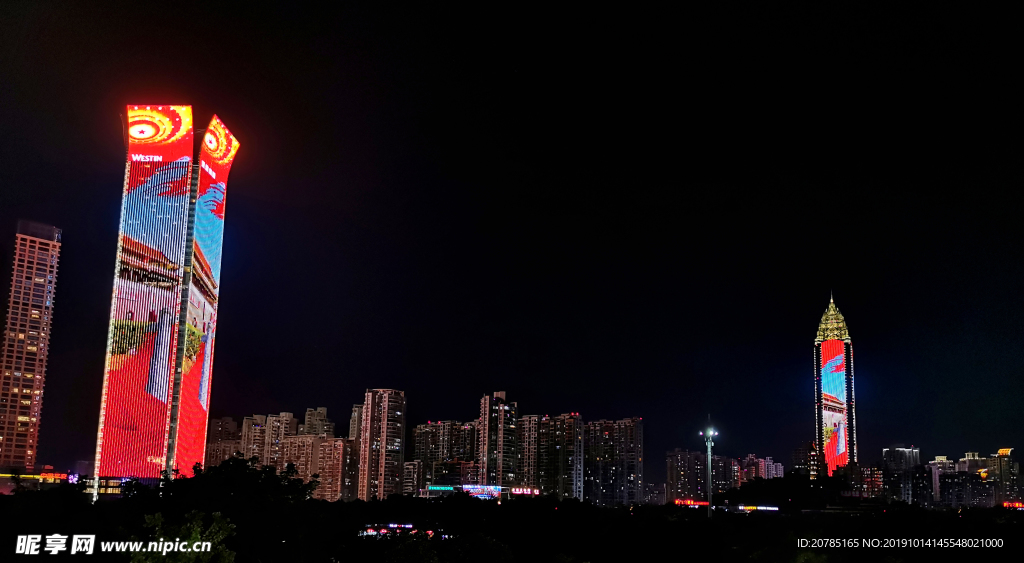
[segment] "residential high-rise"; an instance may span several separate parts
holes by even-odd
[[[418,495],[420,490],[425,488],[425,478],[424,463],[420,460],[414,460],[403,463],[403,486],[402,491],[404,495],[414,496]]]
[[[0,382],[4,399],[0,404],[0,467],[20,471],[35,470],[41,411],[51,328],[58,262],[61,245],[61,230],[55,227],[27,221],[18,221],[16,233],[11,288],[8,301],[6,326],[0,351]]]
[[[805,447],[800,447],[793,451],[791,458],[792,467],[794,472],[799,475],[807,475],[812,480],[817,479],[818,469],[818,460],[817,451],[814,442],[810,441]]]
[[[432,481],[432,471],[434,463],[458,460],[472,461],[472,455],[475,450],[473,446],[476,436],[471,434],[475,431],[475,424],[467,424],[457,421],[428,421],[429,423],[417,425],[413,432],[413,460],[423,461],[423,482],[429,485]]]
[[[707,495],[706,481],[707,477],[706,460],[707,456],[705,452],[676,449],[666,453],[667,478],[666,489],[666,501],[671,504],[677,501],[688,500],[702,501],[706,499]]]
[[[521,486],[540,489],[541,494],[567,498],[583,499],[584,478],[583,423],[579,413],[568,413],[552,417],[532,415],[521,416],[517,427],[518,461],[517,478]]]
[[[319,464],[319,480],[320,484],[314,492],[314,498],[331,501],[340,500],[346,501],[355,499],[356,487],[356,482],[358,478],[358,452],[354,450],[354,445],[358,441],[350,439],[334,438],[323,440],[320,445]]]
[[[506,400],[505,391],[499,391],[489,397],[485,395],[480,402],[480,417],[478,421],[478,453],[481,485],[508,486],[518,485],[516,478],[516,467],[518,463],[518,452],[516,440],[516,431],[518,420],[517,404]]]
[[[254,457],[258,459],[263,459],[266,441],[267,431],[266,423],[268,418],[264,415],[252,415],[254,416],[244,418],[241,429],[241,451],[245,459],[250,459]]]
[[[348,438],[350,439],[357,440],[360,438],[360,434],[362,422],[363,404],[358,404],[353,406],[350,418]]]
[[[541,425],[541,420],[545,418],[540,415],[520,415],[517,427],[517,441],[518,447],[516,472],[519,485],[530,488],[539,488],[539,470],[538,466]],[[545,426],[544,432],[548,431]]]
[[[765,479],[780,478],[784,478],[784,468],[782,464],[777,462],[774,462],[770,456],[765,459]]]
[[[928,462],[927,466],[932,481],[933,503],[937,503],[941,501],[941,492],[940,479],[941,475],[955,472],[955,462],[947,459],[947,456],[936,456],[933,461]]]
[[[298,434],[284,437],[281,441],[281,470],[285,470],[290,465],[294,467],[297,477],[307,483],[315,479],[318,483],[312,494],[313,498],[330,501],[351,500],[344,495],[346,475],[352,472],[355,461],[351,451],[354,441],[342,438],[334,438],[325,433],[317,435],[309,434]]]
[[[814,345],[815,418],[816,422],[815,439],[816,450],[820,453],[821,470],[831,476],[834,470],[850,462],[857,463],[856,421],[855,407],[853,353],[852,343],[844,317],[831,300],[820,322]]]
[[[585,474],[584,498],[598,505],[611,506],[617,504],[631,506],[643,502],[643,424],[641,418],[630,418],[616,421],[601,420],[587,423],[584,428]]]
[[[132,105],[126,109],[126,164],[96,451],[96,474],[101,477],[125,477],[156,478],[164,471],[178,470],[189,475],[194,464],[204,461],[204,454],[221,277],[221,259],[227,178],[239,144],[216,115],[205,130],[198,156],[199,166],[194,166],[192,107],[176,105]]]
[[[995,483],[995,502],[999,505],[1004,502],[1018,500],[1018,486],[1019,464],[1011,458],[1012,448],[1000,448],[997,453],[991,455],[988,459],[988,465],[986,471],[988,478]]]
[[[308,483],[319,470],[320,444],[326,439],[323,435],[297,434],[283,436],[279,444],[279,454],[276,466],[279,472],[285,471],[290,464],[297,471],[297,477]]]
[[[707,471],[706,462],[707,456],[705,451],[690,451],[677,448],[666,455],[667,471],[666,498],[669,503],[686,500],[703,501],[707,499]],[[742,475],[740,464],[737,459],[723,456],[712,456],[712,493],[722,493],[740,486]]]
[[[358,498],[365,501],[375,498],[382,500],[393,494],[401,494],[403,489],[403,471],[405,448],[405,413],[406,399],[403,391],[388,389],[375,389],[366,391],[363,407],[360,444]]]
[[[477,449],[479,440],[478,421],[471,421],[462,423],[454,430],[452,450],[450,458],[473,462],[477,461]]]
[[[909,503],[915,499],[913,486],[914,478],[914,468],[920,465],[920,452],[918,447],[905,448],[903,444],[897,444],[882,450],[882,464],[884,484],[884,488],[888,497],[893,500],[902,500]]]
[[[241,442],[241,430],[235,420],[229,417],[225,417],[218,419],[210,419],[209,428],[207,435],[207,442],[204,468],[214,467],[233,456],[242,449]]]
[[[334,438],[335,424],[327,418],[327,410],[324,406],[315,409],[311,408],[307,408],[305,415],[304,422],[300,427],[299,434],[318,435],[325,434],[330,438]]]
[[[721,456],[713,456],[712,471],[712,489],[714,493],[722,493],[734,488],[740,487],[741,471],[738,459]]]
[[[739,460],[740,470],[740,484],[752,481],[757,478],[766,478],[765,464],[765,460],[757,458],[755,454],[749,454],[744,458]]]
[[[282,445],[285,438],[298,434],[298,421],[291,412],[282,412],[277,415],[267,415],[266,420],[265,440],[263,452],[260,458],[262,466],[274,466],[280,471],[285,470]]]

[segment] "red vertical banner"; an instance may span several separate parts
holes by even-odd
[[[845,466],[849,460],[848,443],[847,414],[846,377],[845,346],[843,340],[827,340],[821,344],[821,360],[820,373],[821,377],[822,431],[823,454],[830,477],[837,467]]]
[[[182,361],[182,381],[173,464],[183,475],[191,475],[194,463],[203,463],[207,428],[214,347],[216,332],[227,181],[232,163],[240,144],[217,116],[213,116],[202,141],[199,162],[198,190],[196,203],[192,267],[187,318],[183,330],[187,330],[185,352]]]

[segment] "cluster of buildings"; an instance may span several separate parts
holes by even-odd
[[[643,455],[643,424],[641,418],[585,422],[578,412],[549,415],[520,414],[517,403],[509,401],[503,391],[481,398],[478,419],[471,421],[431,421],[413,428],[414,446],[412,459],[405,464],[404,492],[421,496],[437,496],[456,490],[483,486],[492,488],[479,493],[483,496],[495,496],[506,491],[512,494],[541,495],[588,500],[598,505],[641,504],[644,500]]]
[[[390,389],[373,389],[366,392],[364,403],[353,407],[345,437],[339,437],[324,408],[308,409],[302,422],[290,413],[244,417],[240,425],[230,417],[211,421],[205,460],[207,466],[215,466],[239,452],[244,458],[256,458],[261,466],[274,466],[280,471],[292,463],[300,479],[320,481],[314,497],[331,501],[383,499],[393,494],[433,497],[462,491],[485,498],[507,495],[547,495],[585,500],[601,505],[644,503],[643,454],[643,427],[641,418],[585,422],[577,412],[556,415],[520,415],[517,403],[508,400],[504,391],[481,398],[478,417],[470,421],[428,421],[407,432],[405,419],[406,401],[404,392]]]
[[[708,495],[708,477],[707,454],[702,451],[683,450],[678,448],[666,454],[667,477],[666,486],[666,502],[672,503],[690,500],[706,500]],[[712,493],[721,493],[733,488],[739,488],[745,483],[758,479],[767,479],[782,478],[784,474],[784,466],[770,457],[758,458],[753,454],[749,454],[744,458],[735,458],[713,455],[711,465],[711,478],[710,489]]]
[[[930,508],[993,507],[1019,502],[1021,492],[1018,484],[1019,464],[1012,457],[1012,448],[1004,448],[986,457],[981,457],[978,452],[967,452],[958,461],[937,455],[933,461],[922,462],[919,448],[898,444],[883,449],[881,461],[869,467],[851,464],[838,469],[832,476],[839,479],[844,495],[848,496],[904,502]]]

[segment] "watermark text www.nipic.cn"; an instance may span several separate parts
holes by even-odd
[[[48,536],[36,535],[21,535],[17,536],[16,554],[31,555],[37,555],[44,552],[53,555],[67,551],[71,554],[90,554],[94,553],[96,541],[95,535],[71,535],[70,550],[68,542],[69,535],[53,534]],[[160,553],[164,555],[175,552],[209,552],[213,549],[210,541],[198,542],[181,541],[177,538],[173,541],[161,539],[158,541],[143,542],[139,541],[123,542],[100,542],[100,552],[122,552],[126,553],[139,552]]]
[[[877,548],[968,548],[991,547],[1004,547],[1003,539],[963,538],[818,538],[816,539],[797,539],[797,548],[856,548],[860,547]]]

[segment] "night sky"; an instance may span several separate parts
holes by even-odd
[[[242,144],[229,182],[212,416],[242,416],[325,406],[341,428],[366,388],[398,388],[408,394],[408,423],[476,417],[481,396],[504,389],[526,415],[579,411],[585,419],[644,417],[648,480],[663,480],[665,449],[704,447],[698,434],[709,414],[720,432],[716,452],[739,457],[752,453],[789,464],[791,450],[814,437],[812,342],[832,291],[854,342],[859,452],[862,462],[874,462],[891,442],[920,446],[923,458],[1024,446],[1024,369],[1019,129],[1007,120],[1015,74],[999,58],[1011,48],[984,34],[983,25],[930,6],[878,14],[761,7],[750,11],[556,11],[518,6],[454,10],[433,5],[320,12],[292,7],[219,11],[178,2],[156,9],[113,3],[96,6],[28,2],[7,5],[0,21],[0,259],[8,275],[16,219],[53,223],[64,231],[39,449],[40,462],[64,467],[94,454],[125,157],[120,114],[127,103],[191,104],[198,124],[218,113]]]

